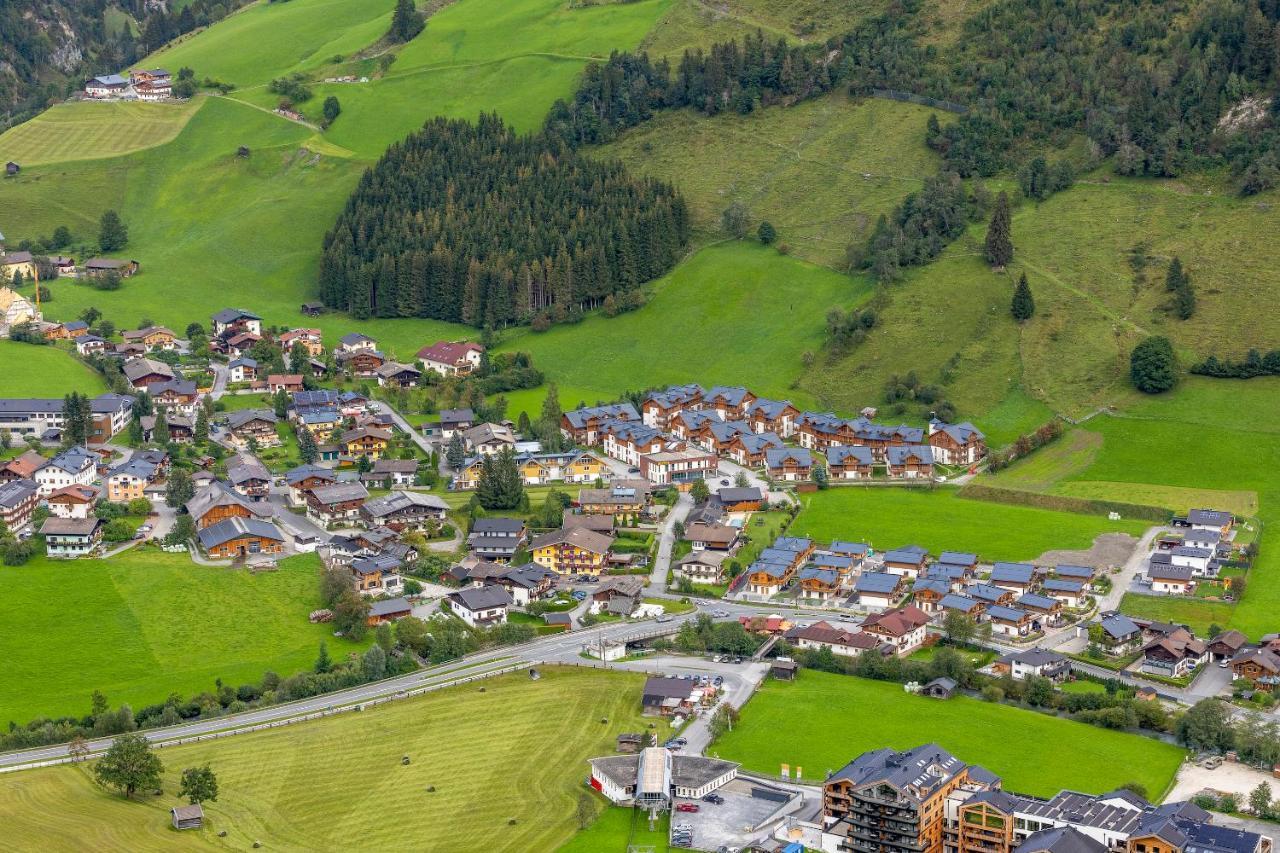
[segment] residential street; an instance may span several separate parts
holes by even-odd
[[[651,594],[660,594],[666,592],[666,581],[675,543],[675,524],[684,520],[693,507],[693,500],[686,492],[680,492],[676,502],[668,512],[659,531],[660,538],[658,550],[650,576],[648,586],[646,591]]]

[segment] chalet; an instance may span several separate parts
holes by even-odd
[[[137,274],[140,269],[139,261],[133,260],[102,258],[92,258],[83,262],[78,271],[82,277],[95,278],[102,277],[114,272],[122,278],[127,278]]]
[[[506,571],[494,577],[492,583],[504,588],[515,605],[525,607],[550,593],[554,586],[555,574],[544,568],[531,563]],[[564,614],[567,618],[570,614]]]
[[[600,425],[600,434],[603,438],[602,445],[605,454],[630,466],[638,467],[642,456],[662,452],[666,446],[662,434],[638,421],[614,421]]]
[[[267,381],[268,391],[273,394],[283,391],[290,394],[304,391],[303,377],[298,374],[268,374]]]
[[[764,507],[766,498],[763,492],[757,487],[725,487],[717,490],[716,495],[725,512],[732,513],[740,513],[760,511]]]
[[[268,497],[272,479],[271,473],[254,457],[240,457],[227,465],[227,478],[236,492],[252,501],[263,501]]]
[[[373,352],[377,350],[377,343],[375,339],[357,332],[353,332],[342,336],[339,340],[337,352],[342,353],[351,353],[363,351],[368,352]]]
[[[677,449],[667,449],[654,453],[641,455],[639,461],[640,476],[658,485],[677,485],[705,479],[714,475],[718,468],[718,456],[698,447],[688,446]]]
[[[703,550],[690,553],[676,561],[673,566],[674,577],[685,579],[696,584],[712,585],[720,583],[724,579],[725,562],[730,556],[728,552],[707,550]]]
[[[672,435],[681,440],[694,442],[706,449],[714,449],[708,446],[711,425],[719,422],[714,413],[692,409],[686,409],[676,413],[670,420],[666,428]],[[659,429],[662,427],[653,427]]]
[[[704,408],[712,410],[723,420],[738,419],[745,415],[757,398],[753,393],[742,387],[717,386],[708,390],[704,396],[703,404]]]
[[[897,604],[905,595],[907,591],[906,579],[903,575],[886,572],[864,572],[855,580],[854,591],[860,604],[866,607],[890,608]]]
[[[277,336],[277,342],[284,353],[290,354],[295,345],[301,344],[308,357],[313,358],[321,356],[324,352],[322,333],[320,329],[312,328],[294,328],[282,333]]]
[[[83,447],[73,447],[59,453],[34,472],[34,479],[38,483],[41,497],[46,497],[54,491],[67,486],[80,485],[90,485],[97,477],[97,455]]]
[[[923,548],[913,544],[885,552],[882,558],[884,571],[891,574],[903,576],[911,579],[916,577],[924,571],[928,560],[928,552]]]
[[[1179,678],[1188,676],[1208,660],[1208,650],[1206,644],[1198,639],[1186,628],[1179,627],[1164,636],[1146,643],[1143,647],[1142,671],[1168,678]]]
[[[924,644],[926,633],[926,627],[931,619],[927,614],[913,605],[908,604],[867,617],[861,624],[861,631],[877,637],[884,643],[892,647],[899,656],[906,656]]]
[[[244,409],[231,412],[228,416],[227,421],[230,441],[240,447],[247,447],[251,441],[261,448],[280,446],[281,440],[277,431],[277,420],[273,411],[266,409]]]
[[[19,480],[15,479],[0,483],[0,522],[8,533],[15,534],[23,531],[30,525],[34,511],[39,501],[39,487],[33,480]]]
[[[828,464],[828,475],[832,480],[863,480],[872,478],[874,461],[870,448],[859,446],[833,445],[827,448],[825,453]]]
[[[1037,576],[1037,570],[1034,565],[1026,563],[996,562],[993,567],[990,578],[991,584],[1016,593],[1029,591],[1035,584]]]
[[[369,525],[387,527],[398,532],[422,529],[429,522],[444,523],[449,505],[436,495],[410,491],[394,491],[387,495],[368,500],[360,508],[361,518]]]
[[[185,506],[188,513],[193,519],[198,530],[230,518],[269,518],[272,514],[272,508],[265,502],[253,502],[232,490],[230,486],[219,481],[215,481],[196,494]]]
[[[1046,678],[1059,683],[1072,673],[1071,660],[1058,653],[1037,647],[1005,654],[992,663],[992,670],[999,675],[1007,674],[1015,680],[1024,680],[1032,676]]]
[[[562,528],[534,539],[530,546],[534,562],[561,575],[583,574],[588,575],[599,575],[608,556],[614,537],[580,527]]]
[[[1135,647],[1141,642],[1142,632],[1138,625],[1127,616],[1115,611],[1109,611],[1101,614],[1097,624],[1102,628],[1099,634],[1100,644],[1114,654],[1123,654]]]
[[[178,378],[173,368],[163,362],[145,358],[135,358],[125,362],[123,366],[123,372],[132,387],[138,389],[144,389],[151,385],[167,382]]]
[[[39,532],[44,538],[47,557],[52,558],[75,558],[89,555],[100,545],[105,522],[95,517],[83,518],[61,518],[50,516],[43,523]]]
[[[286,484],[289,490],[289,501],[292,506],[302,507],[306,504],[305,496],[307,492],[319,487],[333,484],[337,482],[336,476],[331,469],[313,464],[305,464],[286,472],[285,477]]]
[[[262,338],[258,335],[248,332],[235,332],[226,338],[213,339],[214,350],[225,354],[232,359],[236,359],[250,352],[253,348]]]
[[[1169,594],[1189,594],[1194,588],[1193,571],[1192,567],[1175,565],[1171,563],[1158,562],[1153,559],[1148,568],[1147,575],[1153,592]]]
[[[1055,627],[1061,622],[1063,606],[1061,601],[1047,596],[1031,593],[1026,593],[1019,597],[1015,603],[1016,607],[1031,614],[1033,619],[1032,626],[1032,631],[1041,631],[1048,627]]]
[[[195,381],[180,379],[174,379],[147,385],[146,389],[152,399],[154,406],[168,414],[176,414],[182,416],[195,417],[199,395]]]
[[[913,479],[922,478],[927,479],[933,476],[933,457],[932,448],[927,445],[886,446],[885,453],[888,476],[895,478]]]
[[[772,432],[757,434],[745,432],[737,432],[721,445],[717,442],[721,452],[734,462],[744,467],[756,469],[765,467],[768,463],[768,452],[773,451],[780,451],[784,449],[782,439]],[[719,425],[719,429],[732,429],[736,425],[732,423]],[[713,435],[717,431],[713,429]]]
[[[412,606],[404,597],[392,599],[382,600],[372,602],[366,621],[367,625],[371,627],[395,621],[412,615]]]
[[[980,601],[963,594],[953,593],[942,598],[939,604],[939,610],[943,612],[948,611],[955,611],[969,617],[976,622],[981,620],[986,606]]]
[[[1187,520],[1192,530],[1216,530],[1224,537],[1229,536],[1235,523],[1235,517],[1229,512],[1207,509],[1193,509],[1188,513]]]
[[[808,602],[815,602],[824,603],[836,601],[848,591],[842,584],[842,578],[840,573],[834,569],[825,568],[809,565],[801,569],[796,575],[799,586],[801,599]]]
[[[607,423],[628,421],[642,422],[640,415],[631,403],[619,403],[578,409],[570,412],[563,413],[561,421],[561,433],[569,440],[576,444],[589,446],[597,444],[603,439],[601,427]]]
[[[170,351],[177,349],[176,336],[170,329],[160,326],[150,326],[150,327],[134,330],[129,330],[122,332],[122,337],[126,342],[141,344],[149,353],[157,350]]]
[[[418,461],[414,459],[381,459],[373,463],[371,470],[361,475],[362,482],[380,484],[385,488],[390,488],[394,486],[412,486],[416,483],[419,465]]]
[[[1026,611],[1013,607],[1002,605],[988,605],[985,610],[986,616],[991,625],[993,634],[1015,637],[1024,637],[1031,633],[1033,620],[1032,615]]]
[[[833,654],[848,657],[854,657],[862,653],[882,646],[882,639],[877,635],[849,627],[833,625],[824,621],[818,621],[807,626],[793,628],[784,634],[786,639],[792,645],[802,649],[814,650],[829,649]]]
[[[378,369],[388,362],[387,358],[381,351],[360,348],[351,350],[339,349],[335,356],[335,361],[339,368],[349,372],[353,375],[359,377],[376,378]]]
[[[335,432],[343,426],[343,416],[337,407],[321,408],[317,407],[294,411],[292,417],[295,423],[308,431],[316,442],[321,443],[327,442],[332,439]]]
[[[262,318],[249,312],[238,309],[227,309],[219,311],[211,317],[211,337],[216,338],[228,338],[238,333],[247,333],[260,336],[262,332]]]
[[[360,516],[360,509],[369,497],[367,489],[361,483],[337,483],[316,488],[306,494],[307,508],[307,516],[319,524],[326,525],[357,522]]]
[[[984,434],[971,423],[949,424],[931,418],[927,428],[927,443],[932,448],[934,461],[949,465],[973,465],[985,456],[987,451]]]
[[[345,432],[339,437],[338,443],[342,449],[343,454],[351,458],[366,457],[375,462],[384,455],[393,436],[389,431],[366,427],[362,427]]]
[[[261,554],[277,554],[283,552],[285,538],[277,526],[272,523],[256,518],[229,518],[199,530],[197,537],[202,549],[212,558],[233,558]]]
[[[583,514],[608,515],[616,519],[642,514],[647,507],[648,495],[645,491],[630,487],[619,486],[601,489],[580,489],[577,504]]]
[[[69,338],[75,340],[89,333],[88,324],[83,321],[73,321],[63,324]]]
[[[756,436],[747,422],[739,420],[722,421],[714,419],[713,415],[703,413],[708,419],[700,423],[691,433],[691,441],[709,451],[723,455],[728,455],[736,440],[740,437]],[[781,441],[774,442],[775,436],[765,437],[756,437],[765,443],[762,447],[759,441],[753,444],[749,442],[745,444],[749,452],[758,452],[773,446],[781,447]]]
[[[401,562],[391,555],[366,555],[355,557],[349,566],[355,591],[359,594],[365,596],[398,595],[403,591],[403,580],[400,572]]]
[[[480,457],[495,455],[508,448],[514,449],[516,442],[513,430],[505,424],[483,423],[462,432],[462,439],[465,447],[468,452]]]
[[[936,613],[941,610],[940,603],[942,599],[952,592],[952,586],[946,579],[924,576],[916,578],[912,586],[912,603],[926,613]]]
[[[1280,653],[1267,648],[1245,649],[1235,655],[1230,662],[1230,669],[1234,678],[1248,681],[1256,689],[1273,692],[1280,686]]]
[[[1095,571],[1092,567],[1067,564],[1057,564],[1053,569],[1053,575],[1058,578],[1081,581],[1087,584],[1091,583],[1094,577]]]
[[[631,616],[640,605],[643,590],[647,582],[646,578],[634,576],[616,576],[604,578],[592,591],[589,613],[606,613],[619,616]]]
[[[379,386],[395,388],[414,388],[420,384],[421,376],[421,371],[412,365],[392,361],[388,361],[376,369],[375,373]]]
[[[239,383],[254,382],[257,377],[258,362],[254,359],[249,357],[240,357],[228,363],[228,378],[231,383]]]
[[[771,448],[766,451],[766,463],[768,474],[773,479],[788,482],[807,480],[812,476],[813,459],[809,451],[803,448],[785,448]]]
[[[1228,661],[1236,657],[1248,643],[1247,636],[1237,630],[1227,630],[1216,635],[1208,642],[1208,650],[1213,661]]]
[[[684,410],[694,410],[702,404],[704,389],[696,383],[682,386],[673,386],[661,392],[653,392],[642,402],[641,413],[643,422],[648,426],[661,430],[669,430],[675,417]]]
[[[788,401],[782,401],[758,398],[748,405],[744,413],[744,419],[750,424],[753,431],[758,434],[769,433],[775,434],[784,439],[792,437],[795,432],[795,420],[800,411]]]
[[[507,621],[507,611],[513,602],[508,592],[500,586],[493,585],[482,587],[469,587],[450,593],[446,598],[452,612],[468,625],[474,628],[503,624]]]
[[[14,480],[33,479],[36,472],[47,463],[45,457],[35,450],[28,450],[14,458],[0,463],[0,483]]]
[[[442,437],[446,440],[452,438],[453,434],[464,431],[475,425],[477,419],[472,409],[446,409],[440,411],[440,424]]]
[[[84,356],[100,355],[104,353],[108,343],[102,338],[96,335],[86,334],[75,339],[76,350],[79,355]]]
[[[738,544],[741,532],[739,528],[728,525],[716,523],[709,524],[703,523],[697,523],[688,526],[685,530],[685,539],[690,542],[693,552],[699,552],[705,550],[728,552],[732,552]]]
[[[1082,581],[1065,579],[1049,579],[1044,581],[1041,588],[1044,595],[1051,597],[1063,603],[1065,607],[1078,608],[1085,606],[1088,592],[1086,585]]]
[[[485,349],[480,345],[469,341],[453,342],[439,341],[419,350],[417,356],[424,368],[444,376],[464,375],[472,372],[481,366]]]
[[[121,75],[109,74],[94,77],[86,82],[84,89],[87,96],[91,98],[102,99],[116,97],[124,94],[129,86],[129,81]]]
[[[46,501],[51,516],[62,518],[74,518],[83,519],[91,516],[100,494],[95,486],[75,485],[58,489],[47,496]],[[9,529],[15,529],[11,523]]]

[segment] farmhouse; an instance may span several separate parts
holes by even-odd
[[[13,327],[24,323],[41,321],[42,317],[31,302],[7,286],[0,286],[0,333],[7,336]]]
[[[419,464],[416,459],[381,459],[373,463],[371,470],[360,475],[363,482],[381,484],[387,488],[394,486],[411,486],[416,483]]]
[[[135,358],[126,362],[123,367],[124,375],[132,387],[139,389],[144,389],[151,385],[167,382],[178,378],[173,368],[163,362],[145,358]]]
[[[266,502],[254,502],[231,490],[230,486],[219,481],[215,481],[196,494],[184,507],[195,522],[197,529],[202,529],[229,518],[269,518],[273,512],[271,508]]]
[[[412,365],[392,361],[388,361],[375,369],[375,375],[380,386],[395,388],[413,388],[419,385],[421,378],[421,371]]]
[[[507,621],[507,612],[512,603],[510,595],[499,585],[479,587],[468,587],[451,593],[446,597],[453,613],[468,625],[474,628],[502,624]]]
[[[121,333],[124,341],[142,345],[148,353],[156,350],[171,351],[176,349],[176,335],[170,329],[160,326],[151,326],[135,330],[128,330]]]
[[[51,515],[62,518],[87,518],[91,515],[99,497],[99,490],[93,486],[76,485],[58,489],[47,496],[46,502]],[[15,529],[11,523],[10,529]]]
[[[701,698],[702,692],[696,679],[651,676],[646,680],[641,696],[642,713],[647,716],[672,716],[676,714],[689,714]]]
[[[51,558],[74,558],[88,555],[97,548],[101,541],[104,522],[96,517],[82,518],[60,518],[51,516],[44,521],[39,532],[44,537],[47,556]]]
[[[724,564],[729,556],[728,552],[703,550],[690,553],[676,561],[673,567],[673,572],[676,577],[686,579],[695,584],[718,584],[724,577]]]
[[[358,377],[375,378],[380,367],[388,361],[387,357],[377,350],[361,348],[351,349],[340,349],[335,353],[335,361],[340,368]]]
[[[422,362],[424,368],[444,376],[463,375],[471,373],[481,365],[484,351],[484,347],[478,344],[466,341],[458,342],[440,341],[418,350],[417,359]]]
[[[210,557],[227,558],[243,557],[248,555],[280,553],[283,549],[284,537],[280,530],[272,523],[254,518],[229,518],[199,530],[198,539],[202,548]]]
[[[220,311],[213,315],[211,319],[211,330],[213,338],[225,338],[237,333],[247,333],[260,336],[262,332],[262,318],[245,310],[228,308]]]
[[[109,98],[121,95],[128,89],[129,83],[127,79],[119,75],[109,74],[95,77],[86,82],[84,89],[87,96],[99,99]]]
[[[818,650],[826,647],[834,654],[849,657],[857,656],[862,652],[881,647],[882,640],[876,635],[853,628],[833,625],[824,621],[818,621],[807,626],[791,628],[784,635],[788,642],[801,649]]]
[[[580,574],[599,575],[613,541],[612,537],[580,527],[562,528],[534,539],[530,546],[534,562],[561,575]]]

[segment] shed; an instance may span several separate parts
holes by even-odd
[[[6,163],[5,169],[8,176],[12,176],[18,174],[21,168],[18,162],[10,161]]]
[[[921,694],[932,698],[945,699],[951,698],[958,686],[956,681],[944,676],[935,679],[926,684],[921,690]]]
[[[189,805],[175,807],[171,809],[171,816],[173,827],[178,830],[197,829],[202,827],[204,818],[202,806],[198,803]]]
[[[780,680],[794,680],[797,671],[799,666],[794,660],[786,659],[777,659],[773,661],[770,670],[770,675],[774,678]]]

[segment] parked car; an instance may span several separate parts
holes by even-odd
[[[573,598],[579,601],[583,601],[587,597],[587,593],[581,590],[573,591]]]
[[[729,486],[730,484],[730,480],[726,479],[722,479],[720,482],[722,486]]]
[[[702,800],[712,804],[719,805],[724,803],[724,798],[717,794],[712,793],[702,797]]]
[[[722,608],[718,608],[710,612],[712,616],[718,618],[726,618],[730,615],[728,611]]]
[[[669,622],[673,619],[672,615],[664,613],[660,615],[656,618],[656,621],[662,623]]]
[[[714,686],[719,687],[724,682],[723,676],[716,675],[712,682]]]
[[[677,811],[682,812],[695,813],[701,809],[697,804],[685,802],[687,803],[679,803],[676,807]]]

